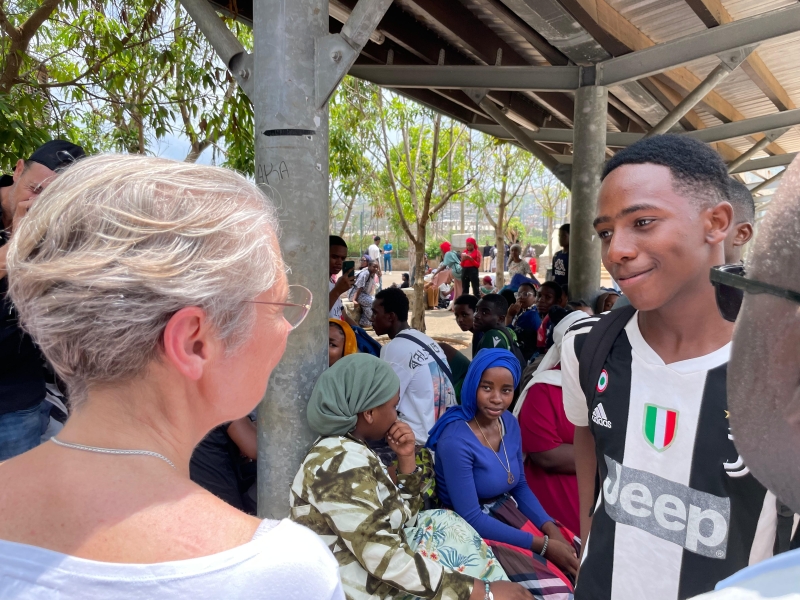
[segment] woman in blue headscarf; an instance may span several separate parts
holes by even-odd
[[[524,474],[520,429],[516,420],[508,410],[521,375],[519,360],[506,349],[482,349],[472,361],[463,384],[460,406],[450,408],[430,431],[427,446],[436,452],[435,470],[438,495],[444,506],[451,508],[468,522],[487,541],[511,578],[527,586],[537,597],[565,594],[559,597],[571,597],[573,587],[571,576],[576,574],[578,562],[575,544],[565,539],[560,527],[544,510],[528,486]]]

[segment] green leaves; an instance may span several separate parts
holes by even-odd
[[[41,141],[58,135],[95,149],[147,153],[155,152],[157,140],[170,136],[187,137],[194,150],[217,144],[228,146],[233,156],[225,161],[253,174],[252,108],[248,100],[237,93],[233,81],[207,41],[176,0],[103,0],[61,0],[52,15],[39,27],[17,66],[6,37],[0,37],[0,73],[10,76],[11,86],[2,98],[0,168],[7,170],[19,156],[24,156]],[[19,26],[41,5],[37,0],[7,0],[0,6],[13,26]],[[232,22],[228,23],[246,46],[253,46],[249,30]]]

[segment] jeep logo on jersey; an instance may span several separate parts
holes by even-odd
[[[660,538],[674,543],[693,553],[717,559],[724,559],[726,555],[730,515],[730,500],[699,491],[644,471],[626,467],[605,455],[608,474],[602,487],[603,504],[605,511],[615,522],[633,526]]]
[[[600,393],[604,392],[608,386],[608,374],[606,370],[602,370],[602,371],[598,380],[597,386],[596,390]]]
[[[649,444],[658,451],[662,452],[668,448],[674,440],[678,421],[678,411],[668,409],[651,404],[645,404],[644,411],[644,435]]]

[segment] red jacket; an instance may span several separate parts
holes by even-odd
[[[476,248],[471,252],[464,250],[462,254],[461,264],[462,268],[471,267],[480,267],[482,258],[480,251]],[[469,258],[463,257],[463,253],[469,254]]]

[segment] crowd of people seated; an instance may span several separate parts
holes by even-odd
[[[30,212],[14,222],[2,258],[15,315],[69,390],[72,415],[50,442],[1,462],[0,514],[15,517],[0,519],[0,597],[89,598],[273,597],[334,599],[581,600],[685,599],[721,587],[720,600],[737,599],[736,588],[763,589],[769,598],[797,591],[798,554],[797,537],[782,513],[800,510],[800,484],[795,479],[797,378],[774,367],[796,362],[798,279],[773,231],[800,239],[800,164],[794,165],[754,263],[764,281],[744,278],[740,249],[753,233],[752,197],[733,184],[716,152],[697,141],[677,136],[655,136],[620,151],[606,164],[595,223],[609,270],[622,289],[599,289],[594,298],[570,298],[566,282],[533,280],[517,245],[508,250],[515,277],[505,289],[482,292],[475,275],[482,260],[474,239],[461,255],[442,244],[443,262],[433,279],[467,271],[471,291],[452,298],[456,324],[473,335],[469,353],[438,342],[409,325],[409,298],[401,287],[381,289],[378,259],[365,255],[357,273],[344,268],[348,249],[341,237],[330,236],[329,367],[317,380],[307,406],[307,423],[319,436],[298,468],[290,490],[291,521],[255,519],[253,483],[244,472],[257,456],[252,415],[285,348],[287,336],[307,315],[311,293],[287,282],[274,209],[257,188],[233,171],[143,157],[104,156],[83,159],[53,177]],[[725,383],[733,325],[745,294],[747,322],[734,338],[735,373],[729,408]],[[782,323],[761,325],[786,341],[771,344],[755,323],[773,309]],[[557,277],[568,270],[569,227],[562,228]],[[357,325],[342,310],[344,292],[363,309]],[[773,379],[746,376],[758,360]],[[777,451],[754,421],[770,422]],[[364,325],[390,340],[382,346],[364,332]],[[764,410],[756,399],[764,389],[773,401]],[[675,247],[677,230],[689,246]]]

